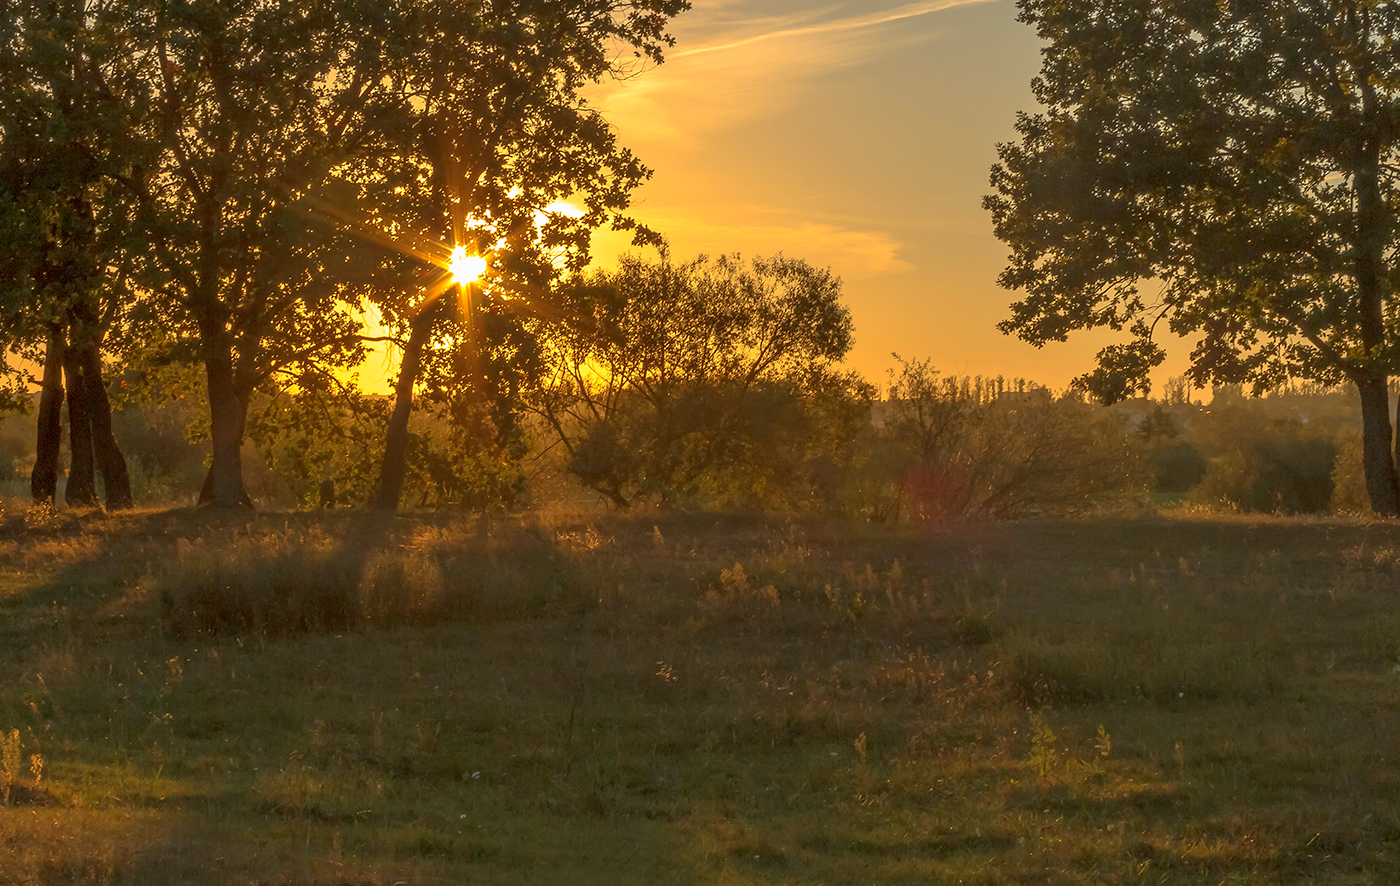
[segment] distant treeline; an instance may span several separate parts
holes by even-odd
[[[1205,394],[1174,378],[1158,398],[1141,398],[1105,408],[1023,379],[940,374],[930,361],[903,361],[879,387],[794,345],[786,349],[783,368],[755,371],[753,349],[724,355],[705,342],[658,334],[656,324],[623,320],[605,337],[610,353],[576,354],[552,380],[519,397],[527,404],[505,439],[487,410],[425,409],[413,420],[406,502],[421,507],[493,508],[601,498],[620,508],[645,503],[684,508],[736,508],[836,514],[878,522],[1059,515],[1182,503],[1273,513],[1367,512],[1353,390],[1294,385],[1253,397],[1229,385]],[[389,397],[330,397],[282,390],[259,397],[250,411],[248,483],[255,498],[277,507],[315,507],[324,480],[334,482],[341,505],[363,505],[372,497]],[[130,456],[133,489],[138,502],[177,504],[190,497],[207,470],[207,408],[193,367],[114,381],[114,432]],[[34,418],[13,415],[0,426],[0,467],[19,493],[34,458]],[[616,366],[648,364],[627,342],[670,350],[670,375],[626,377]],[[706,325],[681,305],[664,314],[686,329]],[[700,313],[715,302],[696,297],[688,309]],[[839,310],[826,318],[839,328],[845,320]]]

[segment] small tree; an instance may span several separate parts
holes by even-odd
[[[564,315],[572,319],[549,334],[546,361],[552,372],[531,402],[568,454],[569,469],[586,484],[622,508],[646,497],[671,501],[706,492],[728,498],[793,498],[821,458],[847,459],[857,428],[868,421],[869,386],[834,369],[851,345],[851,318],[840,300],[840,279],[801,261],[780,256],[743,263],[737,255],[675,265],[664,253],[657,263],[625,255],[614,272],[599,272],[569,290]]]

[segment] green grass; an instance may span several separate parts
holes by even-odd
[[[353,513],[230,516],[182,511],[7,517],[0,533],[0,730],[18,729],[23,745],[10,804],[0,808],[0,883],[459,884],[1396,883],[1400,869],[1400,524],[1194,517],[1007,524],[896,532],[846,524],[738,516],[538,514],[518,518],[404,517],[384,521]]]

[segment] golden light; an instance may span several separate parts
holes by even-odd
[[[455,282],[464,285],[477,281],[485,272],[487,265],[486,260],[480,256],[468,255],[464,247],[460,246],[453,247],[447,266]]]

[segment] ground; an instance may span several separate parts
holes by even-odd
[[[726,515],[562,513],[378,518],[356,513],[221,515],[190,511],[40,515],[11,508],[0,529],[0,786],[0,884],[431,884],[1396,883],[1400,871],[1400,524],[1180,516],[897,529],[793,518]]]

